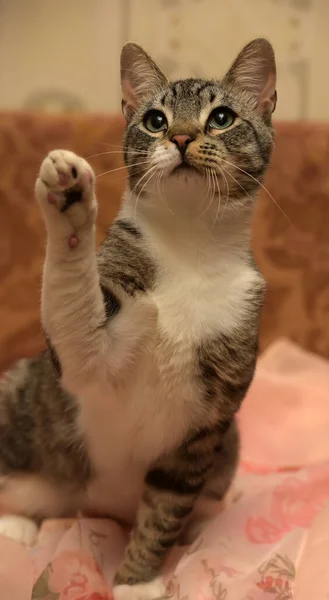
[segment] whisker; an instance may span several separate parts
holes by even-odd
[[[222,213],[220,219],[221,222],[224,217],[224,215],[227,205],[228,205],[229,195],[229,186],[224,170],[222,171],[222,175],[224,179],[226,185],[227,191],[226,198]]]
[[[99,153],[91,155],[87,157],[86,156],[86,160],[97,157],[112,154],[123,154],[123,150],[122,149],[120,150],[113,150]],[[136,151],[135,149],[134,154],[138,154],[146,157],[148,154],[148,152],[146,151]]]
[[[95,141],[94,144],[105,146],[110,148],[114,148],[122,151],[130,149],[135,151],[139,151],[139,149],[132,146],[125,146],[122,144],[112,144],[105,142]]]
[[[215,218],[213,222],[212,228],[214,228],[218,219],[221,203],[221,198],[220,189],[217,177],[214,174],[214,180],[218,190],[218,204],[216,213]]]
[[[89,160],[89,159],[93,158],[110,154],[121,154],[122,156],[122,150],[115,150],[111,151],[108,151],[95,154],[91,155],[87,157],[85,157],[85,160]]]
[[[114,148],[118,148],[122,149],[123,148],[122,144],[120,145],[112,144],[105,142],[95,141],[94,144],[101,145]]]
[[[150,169],[147,169],[143,174],[141,178],[139,179],[138,179],[130,193],[129,198],[130,200],[131,195],[134,194],[136,189],[140,182],[141,181],[145,178],[144,177],[148,175]],[[143,172],[144,170],[144,169],[140,171],[138,172]]]
[[[159,166],[155,165],[151,167],[150,167],[146,173],[142,176],[138,183],[142,181],[145,176],[151,173],[150,177],[145,182],[140,190],[136,199],[135,208],[135,222],[137,225],[137,213],[138,203],[141,195],[147,184],[148,184],[155,173],[158,167]]]
[[[209,171],[209,169],[207,166],[205,169],[206,173],[206,177],[205,175],[206,181],[206,190],[205,195],[201,204],[201,210],[208,198],[208,195],[210,191]]]
[[[159,173],[159,175],[157,179],[157,189],[160,200],[163,205],[170,214],[174,215],[173,211],[171,210],[165,201],[165,200],[162,193],[161,187],[161,183],[163,180],[163,172],[164,174],[163,168]]]
[[[246,171],[234,164],[222,158],[221,159],[222,161],[243,173],[249,177],[257,183],[268,195],[277,207],[282,214],[286,219],[290,226],[295,229],[295,227],[285,212],[274,198],[267,188],[258,180],[252,175]]]
[[[121,174],[123,175],[120,177],[115,178],[111,178],[111,182],[117,181],[121,181],[129,178],[129,173],[125,174]],[[146,169],[141,169],[139,170],[134,172],[134,175],[139,175],[139,174],[144,172],[145,170]],[[138,185],[138,181],[137,184],[135,185]]]
[[[97,178],[102,176],[108,174],[125,169],[127,169],[127,167],[126,166],[122,166],[102,173],[95,176],[97,177]],[[137,163],[130,165],[130,167],[134,167],[142,165],[147,164],[150,162],[148,161],[145,161]]]
[[[134,193],[136,188],[140,181],[141,180],[147,175],[148,171],[148,170],[142,175],[141,179],[138,180],[134,186],[132,190],[130,190],[130,193],[128,198],[128,202],[129,202],[131,198]],[[136,211],[135,213],[135,223],[136,221]],[[128,178],[128,175],[127,176]]]
[[[252,198],[250,194],[247,191],[233,175],[221,165],[221,167],[220,167],[226,174],[226,175],[230,176],[233,180],[243,191],[246,195],[246,196],[252,200]]]
[[[206,172],[209,179],[209,195],[211,191],[213,193],[212,194],[208,203],[204,210],[200,213],[196,220],[198,220],[211,208],[215,195],[215,189],[213,183],[213,172],[211,168],[206,168]]]
[[[157,166],[153,166],[146,170],[139,180],[136,183],[133,188],[130,192],[128,199],[129,202],[131,198],[133,194],[134,194],[137,187],[144,178],[145,177],[150,173],[150,170],[155,168]],[[137,222],[137,207],[139,196],[137,197],[135,208],[135,222]]]

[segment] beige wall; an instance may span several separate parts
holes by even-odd
[[[121,44],[129,38],[145,45],[172,78],[187,75],[221,76],[242,45],[254,37],[262,35],[268,37],[275,47],[279,72],[278,87],[279,98],[277,117],[289,119],[302,118],[329,119],[329,82],[327,72],[327,62],[329,54],[329,0],[56,0],[0,0],[0,108],[19,108],[33,106],[51,110],[72,109],[98,111],[120,109],[120,92],[118,78],[118,61]]]
[[[123,3],[119,0],[0,0],[0,107],[22,107],[44,93],[54,100],[53,106],[60,106],[61,97],[74,107],[75,103],[87,110],[112,110],[119,106],[118,68],[120,49],[122,43]]]

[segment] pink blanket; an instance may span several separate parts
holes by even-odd
[[[236,500],[222,513],[217,515],[213,523],[192,546],[173,550],[163,573],[174,600],[324,600],[329,598],[329,401],[329,365],[326,361],[306,353],[287,341],[279,341],[260,358],[254,383],[239,415],[242,438],[242,461],[236,484]],[[111,600],[111,579],[122,557],[128,534],[113,521],[83,519],[74,521],[48,521],[43,525],[37,546],[29,551],[12,540],[0,537],[0,600],[64,600]]]

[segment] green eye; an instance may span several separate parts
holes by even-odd
[[[153,133],[164,131],[167,129],[167,121],[166,117],[162,111],[156,110],[151,110],[144,115],[143,124],[147,130]]]
[[[208,128],[213,129],[222,130],[227,128],[232,125],[235,120],[236,116],[229,108],[224,107],[220,107],[213,110],[208,120]]]

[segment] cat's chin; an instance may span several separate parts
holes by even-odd
[[[172,178],[180,178],[178,179],[184,178],[185,181],[188,180],[202,177],[202,174],[193,166],[185,163],[181,163],[181,164],[174,168],[172,172],[170,173],[169,177]]]

